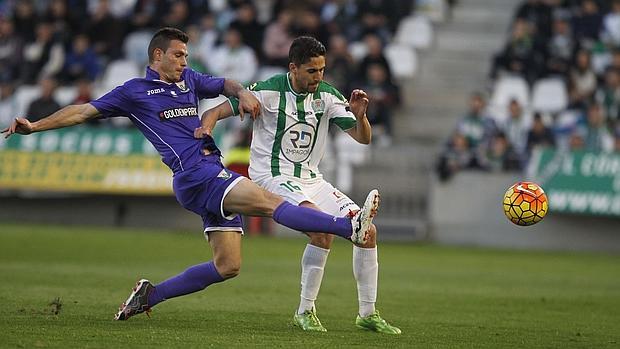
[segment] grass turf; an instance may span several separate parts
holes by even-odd
[[[334,348],[350,347],[459,348],[616,348],[620,346],[620,256],[573,253],[556,253],[436,247],[438,246],[382,243],[379,250],[380,275],[378,308],[384,317],[404,331],[399,337],[360,331],[353,326],[358,301],[351,267],[351,247],[342,240],[337,241],[330,255],[316,308],[328,333],[304,333],[289,324],[298,303],[300,259],[306,240],[247,237],[243,240],[244,257],[241,276],[201,292],[165,302],[155,308],[151,320],[142,314],[124,322],[112,321],[113,314],[140,276],[158,282],[210,257],[209,247],[200,234],[178,234],[121,229],[17,225],[0,224],[0,347],[114,348],[155,347],[167,348],[294,347]],[[51,305],[58,296],[63,306]]]

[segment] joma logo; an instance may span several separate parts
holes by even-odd
[[[151,95],[165,92],[165,89],[161,88],[157,88],[157,89],[148,90],[147,92],[147,96],[149,96]]]

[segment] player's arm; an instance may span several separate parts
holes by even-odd
[[[224,85],[224,89],[223,94],[227,97],[236,97],[239,101],[239,105],[238,107],[240,116],[246,114],[244,113],[249,113],[253,119],[259,116],[261,111],[261,105],[259,101],[249,90],[245,88],[239,83],[233,80],[225,79]]]
[[[24,118],[15,118],[12,122],[10,126],[1,131],[5,134],[5,139],[15,133],[25,135],[37,132],[66,127],[80,124],[101,114],[99,112],[94,106],[89,103],[67,106],[48,116],[35,122],[31,122]]]
[[[201,121],[201,127],[194,129],[194,138],[202,138],[206,135],[210,135],[216,124],[218,120],[224,119],[233,115],[233,110],[230,102],[227,101],[222,103],[217,106],[206,111],[202,114]]]
[[[368,144],[371,142],[372,134],[371,127],[366,114],[367,107],[369,102],[368,95],[362,90],[357,89],[352,92],[349,104],[349,108],[356,118],[356,125],[352,128],[346,131],[353,139],[362,144]]]

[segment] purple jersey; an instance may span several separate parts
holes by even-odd
[[[241,217],[224,211],[223,202],[226,195],[241,179],[240,175],[225,169],[220,160],[220,152],[211,137],[200,139],[194,138],[194,130],[201,125],[198,113],[198,103],[199,99],[216,97],[223,92],[224,79],[198,73],[188,68],[184,70],[179,83],[168,83],[160,80],[157,72],[147,66],[146,77],[132,79],[91,103],[104,117],[127,116],[154,146],[162,156],[162,161],[174,171],[173,186],[177,200],[185,208],[202,216],[205,234],[211,231],[242,231]],[[210,155],[204,155],[203,149],[210,150]]]
[[[127,116],[153,145],[162,157],[162,161],[175,173],[187,170],[196,164],[204,157],[201,149],[206,148],[212,153],[220,153],[211,137],[197,139],[193,136],[195,128],[200,127],[200,121],[198,113],[198,103],[200,99],[218,97],[223,91],[225,80],[196,72],[188,68],[184,69],[179,83],[169,83],[161,80],[158,73],[147,66],[145,78],[134,78],[117,87],[98,99],[90,102],[104,117]]]

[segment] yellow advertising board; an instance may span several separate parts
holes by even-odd
[[[170,195],[172,191],[172,172],[162,163],[160,158],[137,130],[98,129],[94,127],[85,127],[70,132],[62,130],[54,131],[44,137],[37,134],[26,136],[14,136],[0,145],[0,189],[90,193],[146,195]],[[83,146],[88,143],[88,147]]]

